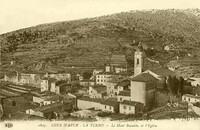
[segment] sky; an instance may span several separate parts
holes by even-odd
[[[65,21],[77,19],[95,17],[105,15],[133,10],[156,9],[168,9],[175,8],[179,9],[194,8],[200,8],[200,0],[0,0],[0,34],[1,34],[19,29],[37,25],[39,24],[55,22],[61,21]]]

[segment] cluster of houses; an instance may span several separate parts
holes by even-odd
[[[22,72],[12,71],[7,73],[6,73],[3,80],[6,81],[11,82],[16,84],[25,85],[27,84],[32,86],[34,87],[41,88],[41,91],[45,91],[51,88],[51,89],[55,91],[53,88],[53,85],[56,86],[52,83],[56,83],[60,81],[70,81],[71,79],[71,74],[67,73],[49,73],[31,72]]]
[[[175,76],[175,72],[167,68],[147,69],[145,71],[144,64],[145,54],[143,49],[141,45],[139,44],[135,52],[134,57],[134,73],[132,76],[128,76],[120,75],[121,72],[127,73],[127,65],[122,65],[119,63],[110,64],[106,65],[104,70],[93,70],[93,74],[91,79],[87,80],[79,78],[80,85],[84,87],[84,90],[80,90],[79,92],[83,92],[86,94],[84,96],[78,97],[68,92],[71,88],[71,84],[62,81],[71,81],[71,75],[67,73],[47,73],[43,74],[35,73],[21,73],[19,74],[16,72],[10,75],[5,75],[4,80],[18,84],[30,84],[37,87],[40,87],[41,93],[37,95],[33,96],[33,103],[39,104],[39,107],[32,109],[28,109],[25,113],[40,116],[48,118],[49,115],[57,117],[61,117],[71,112],[76,108],[83,110],[93,109],[102,111],[106,112],[126,114],[134,114],[142,112],[147,111],[153,108],[156,97],[156,88],[162,88],[164,83],[169,76]],[[183,100],[199,102],[199,96],[197,100],[190,96],[192,95],[184,95]],[[126,58],[124,57],[115,56],[114,58],[117,59]]]
[[[117,72],[112,65],[105,66],[105,70],[95,74],[94,85],[89,85],[88,92],[88,96],[77,99],[77,107],[80,109],[90,109],[94,108],[95,110],[99,110],[107,112],[113,112],[125,114],[134,114],[140,112],[147,111],[154,107],[156,88],[162,87],[164,82],[166,82],[166,77],[175,75],[174,71],[164,68],[160,68],[156,69],[144,70],[144,61],[145,55],[143,49],[141,45],[139,45],[135,52],[134,59],[134,74],[131,76],[123,76],[117,73]],[[128,70],[123,67],[120,71],[126,72]]]

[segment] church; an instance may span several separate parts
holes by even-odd
[[[154,107],[155,101],[155,99],[156,89],[159,88],[163,87],[164,82],[166,82],[166,78],[170,75],[170,76],[174,76],[175,74],[173,71],[166,68],[162,68],[162,67],[155,69],[146,69],[145,71],[144,66],[145,60],[146,58],[144,50],[141,44],[139,44],[135,52],[134,57],[134,74],[130,79],[130,100],[134,102],[138,102],[143,104],[145,106],[146,110],[148,110]]]

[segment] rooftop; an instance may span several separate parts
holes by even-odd
[[[78,100],[82,100],[87,101],[96,102],[100,103],[104,101],[102,98],[93,98],[85,97],[81,97],[83,98],[79,98]]]
[[[78,82],[96,82],[93,80],[88,79],[84,79],[80,81]]]
[[[115,75],[115,73],[111,72],[101,72],[97,74],[95,75]]]
[[[43,80],[47,80],[51,82],[56,82],[57,80],[55,78],[45,77],[41,79]]]
[[[116,106],[118,103],[117,98],[109,98],[105,100],[100,104],[111,106]]]
[[[43,74],[44,76],[45,72],[37,71],[23,71],[20,73],[25,74]]]
[[[150,69],[150,72],[151,70],[154,74],[155,73],[160,76],[167,76],[171,75],[172,76],[176,75],[175,72],[169,69],[165,68],[160,68],[156,69]]]
[[[99,93],[105,93],[106,91],[106,86],[102,85],[94,85],[93,88],[94,89]]]
[[[130,106],[134,106],[138,104],[142,104],[139,102],[131,101],[125,100],[123,101],[119,104],[129,105]]]
[[[112,79],[107,82],[116,83],[117,83],[125,79],[124,77],[116,75],[108,77]]]
[[[17,76],[17,72],[15,71],[10,71],[6,73],[7,78],[8,77],[12,77]]]
[[[130,97],[131,96],[130,91],[122,91],[117,95],[120,96],[126,96]]]
[[[155,77],[148,73],[143,73],[141,74],[136,76],[131,79],[132,81],[143,82],[147,82],[155,80],[157,80]]]
[[[60,98],[59,95],[54,95],[50,97],[45,99],[45,101],[59,101]]]
[[[39,111],[43,112],[48,111],[51,109],[58,107],[60,107],[64,104],[60,102],[57,103],[54,103],[47,105],[39,107],[34,109],[34,111]]]
[[[122,86],[122,87],[130,85],[130,80],[126,79],[121,81],[116,85],[121,86]]]

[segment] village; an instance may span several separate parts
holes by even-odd
[[[179,112],[177,117],[183,118],[188,117],[200,117],[200,93],[190,94],[183,90],[186,83],[189,84],[195,88],[199,87],[200,83],[200,79],[192,79],[189,77],[184,78],[180,77],[175,73],[174,68],[167,67],[149,68],[145,67],[146,58],[145,53],[141,44],[138,44],[134,56],[134,73],[128,75],[129,69],[124,55],[113,55],[111,59],[115,59],[114,60],[105,65],[104,68],[99,69],[94,69],[90,76],[87,71],[84,76],[81,74],[76,74],[77,80],[73,80],[71,74],[67,72],[51,73],[53,72],[23,72],[13,71],[6,73],[4,77],[1,80],[1,87],[0,91],[1,105],[0,107],[2,120],[15,120],[19,119],[24,120],[40,119],[57,120],[112,120],[117,117],[122,117],[122,119],[132,118],[133,120],[137,119],[141,120],[150,119],[157,119],[161,118],[159,114],[163,114],[163,118],[174,118],[168,114],[173,115],[173,112]],[[178,85],[172,85],[173,79]]]

